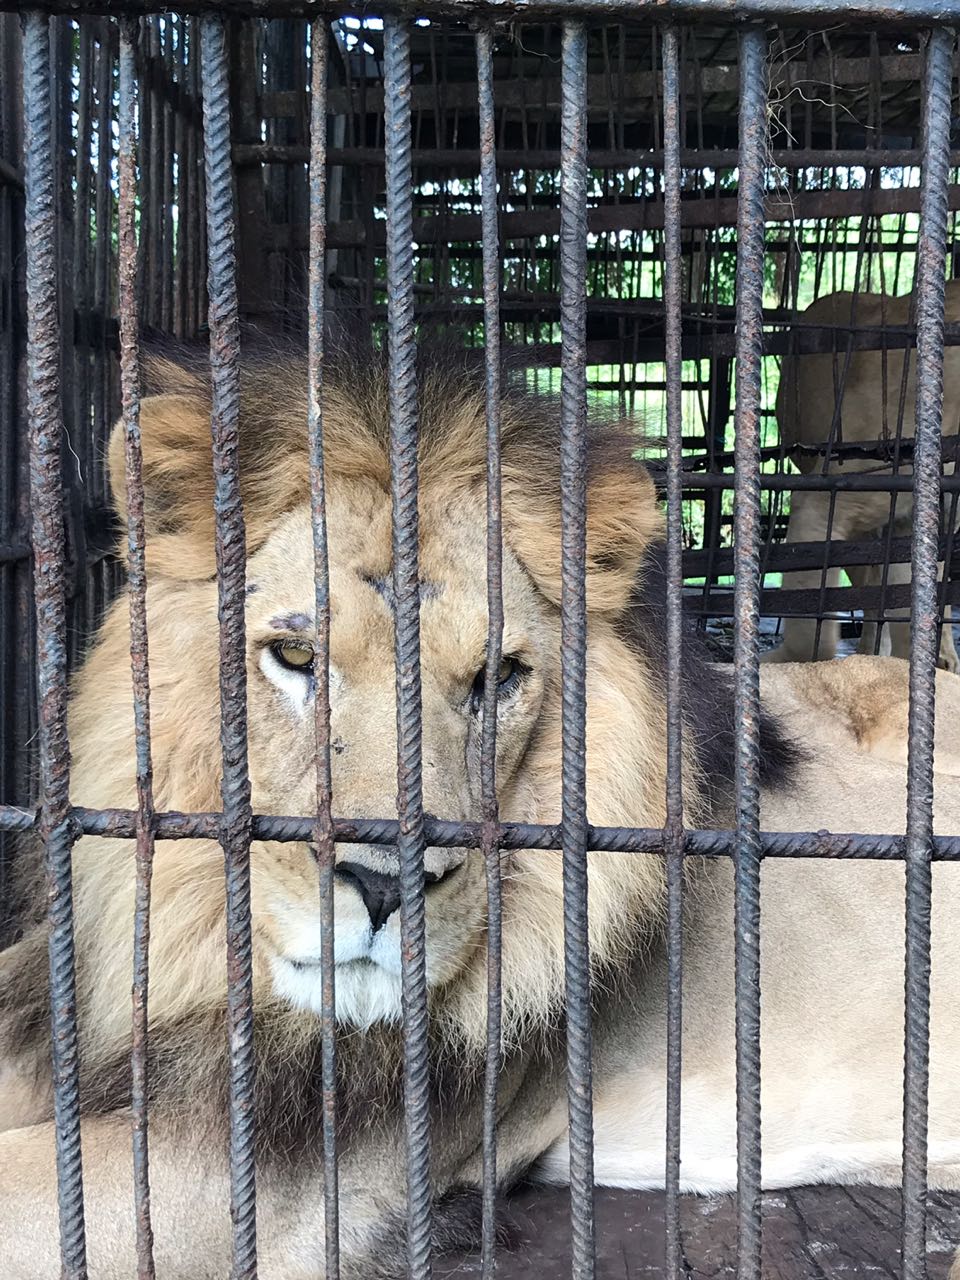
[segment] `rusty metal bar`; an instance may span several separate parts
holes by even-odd
[[[760,833],[763,857],[861,858],[898,861],[905,858],[906,836],[819,832]],[[663,828],[587,827],[587,849],[629,853],[663,853]],[[136,834],[136,811],[119,809],[94,810],[74,806],[69,819],[75,834],[134,839]],[[156,813],[153,828],[156,840],[219,839],[222,822],[220,813]],[[501,823],[500,831],[501,849],[555,850],[563,847],[560,825]],[[396,819],[334,819],[334,839],[339,842],[395,845],[399,827]],[[309,842],[316,817],[255,815],[252,830],[255,839],[279,842]],[[424,824],[425,840],[437,847],[482,848],[483,824],[426,819]],[[735,846],[735,834],[726,830],[688,830],[685,834],[685,855],[727,857]],[[0,831],[26,832],[38,827],[38,814],[33,810],[0,804]],[[934,836],[933,861],[960,861],[960,836]]]
[[[762,616],[783,617],[824,616],[834,614],[848,614],[855,609],[862,609],[868,617],[888,620],[892,609],[909,607],[912,589],[908,583],[886,588],[882,586],[863,588],[795,589],[773,588],[763,590],[759,598]],[[712,588],[706,593],[705,606],[691,599],[690,608],[693,614],[723,617],[731,616],[733,612],[733,593]],[[960,604],[960,581],[955,580],[941,587],[943,603]]]
[[[739,176],[736,279],[737,331],[735,434],[734,603],[735,771],[736,842],[734,854],[738,1249],[737,1280],[761,1280],[760,991],[759,689],[760,525],[759,449],[762,363],[762,302],[764,247],[764,169],[767,128],[767,39],[762,29],[750,28],[740,36]]]
[[[867,169],[920,166],[921,152],[916,149],[892,148],[853,149],[773,148],[768,153],[768,163],[784,169],[861,167]],[[296,144],[250,143],[233,146],[234,163],[239,166],[266,164],[306,164],[309,160],[309,147]],[[591,169],[664,168],[668,162],[665,149],[641,149],[633,150],[589,149],[587,163]],[[412,165],[477,174],[482,164],[479,148],[464,146],[459,148],[413,148]],[[496,166],[498,171],[546,170],[559,169],[560,152],[552,149],[523,151],[504,149],[497,151]],[[731,149],[699,149],[681,148],[679,162],[684,170],[698,171],[738,167],[738,152]],[[384,154],[381,149],[369,147],[330,147],[328,154],[329,164],[384,168]],[[951,167],[960,167],[960,150],[950,152]]]
[[[151,881],[154,855],[153,816],[154,812],[150,727],[144,501],[140,423],[140,379],[136,161],[136,51],[139,27],[135,19],[121,20],[119,51],[119,285],[121,392],[125,442],[130,644],[134,707],[137,789],[136,876],[134,929],[132,1057],[133,1156],[138,1280],[152,1280],[155,1274],[150,1199],[148,1140],[148,996]]]
[[[220,633],[220,687],[223,820],[220,836],[224,851],[227,895],[227,1029],[230,1059],[230,1170],[233,1241],[232,1280],[254,1280],[256,1273],[256,1240],[254,1130],[255,1121],[250,878],[251,805],[247,753],[245,618],[245,532],[239,480],[239,363],[240,341],[237,296],[226,27],[221,16],[205,16],[200,23],[208,252],[208,280],[216,555]]]
[[[921,217],[915,294],[917,315],[917,374],[911,574],[911,645],[910,649],[906,845],[906,887],[905,1024],[902,1280],[926,1280],[926,1220],[932,868],[935,680],[940,635],[937,562],[940,528],[939,483],[943,402],[944,267],[948,230],[946,190],[949,176],[948,140],[951,115],[953,33],[943,30],[930,33],[923,89],[923,149]]]
[[[758,476],[757,483],[761,490],[792,491],[883,492],[913,492],[914,474],[875,474],[862,472],[845,475],[834,473],[827,475],[765,473]],[[682,482],[684,489],[736,489],[735,475],[728,473],[711,473],[683,472]],[[941,493],[960,492],[960,474],[939,475],[937,483]]]
[[[387,0],[382,11],[419,17],[531,22],[596,18],[614,21],[649,18],[700,21],[712,19],[724,22],[762,20],[788,25],[821,24],[824,10],[818,0]],[[831,19],[838,24],[892,25],[947,24],[960,22],[960,0],[875,0],[832,0]],[[356,4],[346,0],[225,0],[217,7],[222,14],[285,18],[315,18],[320,10],[331,15],[356,16]],[[120,15],[164,12],[164,0],[47,0],[40,8],[49,12]],[[178,13],[203,13],[208,5],[202,0],[181,0]],[[0,10],[17,9],[16,0],[0,0]]]
[[[876,537],[855,541],[834,539],[830,542],[826,562],[828,566],[836,566],[910,563],[911,541],[909,536],[891,538],[889,552],[880,538]],[[769,552],[765,549],[762,563],[765,573],[821,567],[824,561],[823,544],[818,542],[798,542],[794,543],[770,544]],[[684,559],[684,571],[689,576],[698,576],[706,572],[708,551],[686,552]],[[730,574],[733,567],[732,549],[723,548],[716,552],[714,562],[716,574]],[[952,559],[951,538],[942,534],[938,543],[938,559]]]
[[[583,23],[567,23],[562,35],[561,176],[561,390],[560,394],[562,798],[564,941],[573,1280],[591,1280],[595,1272],[591,996],[588,918],[587,841],[585,744],[586,724],[586,426],[585,311],[587,217],[586,118],[587,34]]]
[[[56,257],[56,224],[51,99],[50,22],[44,13],[32,9],[23,18],[23,60],[27,330],[27,410],[30,427],[30,481],[39,712],[38,738],[40,793],[39,830],[45,849],[48,908],[52,1062],[62,1280],[86,1280],[87,1271],[83,1199],[72,875],[73,826],[70,820],[65,587],[64,503],[61,468],[62,424],[59,377],[60,349]]]
[[[500,429],[501,367],[499,299],[501,273],[498,228],[496,137],[493,66],[493,31],[487,28],[477,33],[478,103],[480,129],[485,360],[486,364],[487,488],[487,586],[488,632],[482,715],[481,772],[483,838],[482,849],[486,871],[487,903],[487,1026],[483,1116],[482,1275],[487,1280],[496,1273],[497,1100],[501,1057],[502,1017],[502,917],[499,812],[496,781],[497,715],[503,629],[501,476]]]
[[[331,807],[332,801],[329,665],[330,661],[330,596],[323,444],[322,388],[324,337],[327,107],[327,23],[319,18],[311,26],[311,105],[309,189],[311,238],[308,317],[308,429],[315,578],[314,704],[316,764],[316,817],[312,840],[318,863],[321,912],[321,1013],[325,1275],[328,1280],[339,1280],[339,1202],[337,1156],[337,1069],[336,1046],[334,875],[336,855]]]
[[[392,15],[384,21],[384,59],[387,233],[389,410],[392,493],[393,563],[398,751],[398,819],[397,846],[400,868],[405,1131],[407,1166],[407,1241],[410,1280],[428,1280],[431,1273],[431,1214],[428,1025],[426,969],[425,848],[422,786],[422,703],[421,694],[418,553],[418,416],[415,362],[416,340],[413,316],[413,183],[411,161],[411,89],[410,32],[406,20]]]
[[[683,1280],[683,1260],[679,1210],[681,1119],[682,1017],[682,933],[684,849],[682,771],[683,523],[681,479],[683,458],[681,315],[682,273],[680,218],[681,171],[680,152],[681,117],[679,37],[677,29],[669,26],[663,33],[664,219],[664,277],[667,444],[666,507],[667,522],[666,615],[667,774],[665,839],[667,883],[667,1071],[665,1185],[665,1273],[669,1280]]]
[[[872,217],[886,213],[919,211],[920,201],[919,188],[844,189],[798,192],[790,198],[768,194],[763,210],[766,222],[802,223],[812,218]],[[588,231],[595,234],[630,231],[647,233],[662,229],[663,208],[656,203],[641,201],[634,204],[592,205],[587,213]],[[418,219],[418,244],[478,241],[482,218],[473,213],[438,214]],[[737,197],[707,198],[692,195],[682,201],[682,226],[713,230],[721,226],[736,226]],[[503,213],[501,230],[504,240],[535,236],[556,236],[559,231],[559,217],[556,209],[533,208]],[[384,244],[385,229],[381,221],[371,227],[357,219],[332,223],[328,229],[328,244],[332,247],[348,247]],[[305,228],[295,227],[275,230],[271,243],[277,249],[292,240],[296,245],[306,240]],[[947,198],[951,212],[960,209],[960,184],[951,184]]]

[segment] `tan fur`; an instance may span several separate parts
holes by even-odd
[[[833,438],[847,444],[885,439],[895,448],[903,395],[902,428],[898,438],[911,442],[915,434],[917,352],[854,350],[848,360],[842,332],[837,337],[838,354],[785,355],[776,404],[777,421],[788,455],[795,444],[824,445],[829,442],[841,383],[840,423]],[[879,537],[891,520],[891,496],[882,492],[838,493],[832,502],[828,492],[800,491],[793,493],[786,542],[825,541],[828,536],[839,541]],[[817,299],[803,313],[804,323],[843,326],[903,326],[910,322],[911,295],[838,292]],[[839,622],[827,618],[819,625],[810,619],[784,619],[782,645],[764,655],[765,662],[807,661],[834,657],[839,634]],[[948,346],[944,352],[943,435],[955,438],[960,427],[960,350]],[[880,651],[904,658],[909,657],[910,629],[907,622],[888,622],[883,628]],[[830,457],[830,473],[876,472],[889,474],[892,469],[871,458]],[[913,502],[910,493],[897,494],[892,529],[896,536],[910,536]],[[851,566],[846,571],[856,587],[880,587],[884,579],[877,566]],[[784,586],[791,589],[820,588],[822,575],[818,569],[784,575]],[[941,632],[940,665],[954,672],[960,667],[949,624]],[[960,320],[960,280],[946,283],[946,320]],[[891,586],[910,584],[910,563],[890,564],[885,581]],[[872,655],[877,649],[877,626],[867,615],[859,650]],[[802,473],[817,474],[823,466],[823,455],[797,454],[794,459]],[[827,587],[838,587],[840,568],[827,569]],[[890,609],[888,616],[908,618],[909,609]],[[913,466],[904,462],[898,472],[910,475]],[[952,475],[956,463],[947,461],[944,472]]]
[[[160,841],[154,862],[150,978],[153,1197],[159,1280],[223,1275],[229,1255],[223,1014],[225,990],[223,856],[214,842]],[[217,810],[220,764],[208,402],[201,382],[170,366],[165,391],[142,405],[147,498],[152,739],[158,809]],[[330,554],[333,805],[342,817],[387,815],[394,809],[396,740],[385,382],[374,372],[325,386],[324,420]],[[247,660],[251,783],[256,813],[311,813],[315,799],[313,705],[271,667],[272,645],[313,637],[313,567],[300,370],[280,366],[246,376],[241,437],[248,553]],[[324,1274],[316,1015],[289,994],[319,944],[316,866],[307,845],[255,842],[251,850],[259,1114],[258,1224],[262,1280],[304,1280]],[[420,550],[425,809],[440,818],[478,817],[477,720],[468,700],[486,645],[484,411],[468,382],[449,375],[421,385]],[[615,431],[599,432],[588,473],[587,815],[595,825],[659,826],[665,819],[665,727],[662,684],[643,648],[625,635],[625,606],[660,522],[649,479]],[[557,440],[549,411],[508,399],[503,416],[505,653],[518,656],[525,673],[498,713],[498,777],[502,818],[555,823],[560,819],[559,526]],[[592,853],[589,862],[590,944],[597,989],[596,1129],[600,1180],[645,1186],[646,1150],[662,1178],[662,863],[655,857]],[[74,855],[85,1167],[92,1280],[115,1280],[134,1268],[127,1118],[134,866],[130,841],[81,839]],[[544,1177],[564,1178],[563,901],[559,853],[503,853],[503,1062],[498,1169],[506,1180],[541,1158]],[[765,672],[765,694],[813,753],[795,789],[765,797],[765,827],[902,830],[900,787],[904,664],[864,661]],[[893,974],[903,948],[879,955],[903,908],[896,867],[817,867],[794,860],[763,871],[776,896],[764,907],[765,991],[774,993],[766,1117],[775,1153],[816,1124],[791,1095],[799,1032],[824,982],[812,975],[799,1010],[790,1000],[809,964],[825,964],[853,989],[864,946],[850,931],[848,869],[860,904],[880,875],[870,973]],[[437,1194],[478,1179],[486,984],[484,863],[477,853],[430,847],[425,868],[443,879],[427,892],[427,957],[436,1088],[432,1170]],[[357,1024],[339,1035],[343,1277],[369,1280],[401,1272],[404,1182],[398,1030],[368,997],[370,961],[337,963],[338,1010]],[[39,991],[45,970],[45,938],[38,929],[0,957],[0,1275],[15,1280],[55,1274],[57,1243],[49,1084]],[[728,949],[719,938],[731,909],[726,867],[711,863],[691,871],[687,1010],[685,1123],[727,1114],[730,1103]],[[127,604],[116,603],[72,691],[73,802],[94,807],[136,805]],[[895,1058],[895,995],[902,1000],[902,971],[868,997],[831,1007],[818,1112],[833,1124],[831,1093],[885,1116],[891,1082],[857,1059],[857,1027]],[[960,680],[943,675],[937,749],[939,825],[960,830],[960,807],[952,781],[960,736]],[[942,1084],[960,1024],[954,996],[936,988],[932,1124],[941,1126]],[[937,867],[937,974],[956,970],[957,868]],[[687,823],[720,823],[691,755],[691,721],[684,780]],[[337,946],[368,925],[357,891],[336,882]],[[337,859],[395,873],[393,849],[339,845]],[[111,446],[114,493],[122,492],[119,428]],[[948,1165],[933,1165],[933,1185],[953,1185]],[[875,1181],[889,1177],[884,1153],[871,1165]],[[871,998],[882,1016],[872,1032],[865,1022]],[[396,914],[380,932],[394,946]]]

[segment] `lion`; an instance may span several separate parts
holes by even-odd
[[[832,440],[848,444],[888,441],[892,458],[899,440],[913,444],[915,430],[917,353],[911,350],[856,350],[847,355],[840,335],[837,353],[785,355],[776,403],[776,415],[782,441],[788,452],[797,445],[825,445]],[[878,538],[891,523],[894,536],[909,536],[912,527],[913,495],[876,492],[821,492],[797,490],[793,494],[785,543]],[[853,322],[866,327],[905,326],[910,322],[911,295],[895,297],[877,293],[836,292],[817,299],[803,312],[806,323],[840,326]],[[764,662],[828,660],[835,656],[841,626],[837,618],[816,619],[784,618],[781,645],[763,654]],[[865,618],[858,649],[862,653],[889,652],[893,657],[910,657],[909,608],[890,608],[885,615],[908,620],[887,622],[878,641],[876,621]],[[960,348],[949,346],[944,351],[944,434],[955,441],[960,427]],[[828,472],[841,475],[859,472],[890,474],[894,468],[867,457],[830,455]],[[940,637],[939,665],[953,672],[960,670],[947,607]],[[844,568],[855,587],[880,587],[884,581],[881,565],[849,565]],[[784,587],[819,590],[824,574],[817,569],[784,574]],[[946,283],[945,313],[948,320],[960,320],[960,279]],[[910,583],[910,564],[890,563],[885,580],[892,587]],[[823,468],[823,456],[798,453],[794,458],[803,474],[816,474]],[[839,586],[840,566],[826,569],[826,587]],[[913,473],[908,461],[897,468],[901,474]],[[945,462],[945,472],[952,475],[956,461]],[[833,426],[838,398],[840,402],[838,424]]]
[[[763,1186],[812,1182],[898,1183],[901,1168],[904,871],[896,862],[768,859],[762,870]],[[150,1164],[158,1280],[204,1280],[227,1273],[230,1248],[223,858],[216,842],[192,839],[156,843],[150,952]],[[306,442],[307,380],[304,360],[270,351],[242,369],[240,460],[247,538],[246,625],[250,772],[255,812],[309,814],[315,805],[313,551]],[[219,807],[220,744],[209,385],[188,364],[158,360],[142,410],[154,785],[158,810],[209,811]],[[630,425],[599,423],[589,433],[586,579],[588,620],[586,765],[588,817],[596,825],[657,827],[665,821],[666,759],[662,518]],[[330,574],[333,802],[344,817],[394,813],[396,736],[387,382],[382,360],[332,357],[322,389]],[[313,1280],[324,1275],[320,1055],[320,919],[316,860],[309,844],[255,841],[251,847],[259,1265],[261,1280]],[[462,359],[426,358],[419,376],[420,545],[425,809],[451,821],[478,817],[480,720],[487,639],[485,568],[485,425],[482,383]],[[404,1274],[405,1244],[398,863],[393,847],[337,845],[335,916],[340,1206],[343,1276],[357,1280]],[[497,776],[501,819],[556,823],[561,812],[559,423],[554,405],[506,390],[502,407],[504,634],[498,684]],[[907,665],[893,658],[855,657],[839,663],[765,668],[761,733],[762,826],[771,830],[903,831]],[[661,856],[594,852],[588,856],[590,953],[593,974],[595,1167],[599,1184],[640,1189],[663,1185],[665,1096],[665,870]],[[91,1280],[118,1280],[136,1271],[129,1108],[134,842],[86,837],[74,846],[74,888],[84,1185]],[[480,852],[431,846],[425,852],[435,1246],[472,1243],[481,1175],[486,981],[486,882]],[[562,1184],[568,1177],[561,854],[503,850],[503,1030],[497,1174],[502,1192],[526,1176]],[[0,1272],[6,1280],[36,1280],[59,1273],[43,894],[36,886],[20,939],[0,956]],[[686,878],[681,1183],[687,1192],[728,1192],[736,1181],[732,868],[727,858],[689,858]],[[128,606],[114,603],[71,690],[72,801],[87,806],[136,806]],[[960,866],[934,865],[930,1152],[931,1186],[960,1189],[960,1116],[954,1080],[960,1037]],[[728,670],[710,665],[693,632],[684,640],[684,804],[688,826],[731,825],[735,720]],[[937,672],[936,830],[960,831],[960,678]],[[117,514],[124,519],[122,430],[115,428],[108,455]]]

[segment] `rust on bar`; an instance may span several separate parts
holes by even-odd
[[[337,1154],[337,1085],[334,919],[334,872],[336,853],[331,807],[332,799],[330,724],[330,591],[324,475],[322,399],[325,279],[327,82],[327,23],[319,18],[311,26],[310,248],[308,326],[308,438],[315,581],[314,715],[316,760],[316,816],[312,838],[318,864],[321,911],[321,999],[325,1280],[338,1280],[340,1272]]]
[[[53,1090],[62,1273],[63,1280],[86,1280],[87,1270],[82,1172],[72,870],[73,827],[69,799],[70,755],[67,731],[67,652],[66,648],[64,506],[61,467],[60,337],[55,243],[54,164],[51,107],[50,21],[45,13],[31,9],[23,18],[23,67],[25,146],[25,221],[27,325],[27,409],[30,425],[30,476],[39,720],[40,834],[45,848],[48,907]]]
[[[216,560],[220,633],[220,733],[223,763],[222,787],[223,817],[220,836],[224,851],[227,893],[227,1030],[230,1060],[230,1169],[233,1246],[232,1280],[253,1280],[256,1275],[255,1106],[250,859],[252,819],[247,751],[245,616],[246,555],[245,530],[239,480],[239,365],[240,343],[236,275],[233,179],[230,157],[230,119],[226,32],[222,16],[204,16],[200,23],[205,155],[208,276]]]
[[[148,1144],[148,997],[151,882],[154,853],[153,817],[154,809],[150,730],[144,495],[140,425],[140,383],[138,253],[136,222],[136,116],[137,110],[136,55],[138,32],[136,19],[121,20],[119,50],[119,292],[121,391],[125,449],[130,643],[136,747],[137,812],[133,982],[132,1073],[133,1148],[138,1280],[152,1280],[155,1274],[150,1201]]]

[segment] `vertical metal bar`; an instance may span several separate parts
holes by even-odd
[[[134,930],[132,1057],[133,1144],[138,1280],[153,1280],[154,1270],[148,1159],[148,1088],[147,1065],[148,1013],[148,965],[151,881],[154,851],[152,770],[150,732],[144,505],[140,427],[140,376],[138,290],[138,249],[136,227],[136,67],[137,19],[126,17],[120,20],[119,65],[119,306],[121,394],[125,439],[129,606],[136,752],[137,795],[136,878]]]
[[[562,842],[564,902],[568,1093],[572,1230],[572,1273],[575,1280],[592,1280],[595,1271],[590,968],[588,929],[587,834],[585,744],[586,720],[586,323],[586,163],[587,129],[586,104],[587,36],[583,22],[564,23],[562,40],[561,175],[561,506]]]
[[[422,781],[422,737],[418,557],[418,430],[413,303],[414,262],[412,201],[410,32],[405,18],[390,16],[384,19],[384,51],[387,297],[390,445],[392,484],[393,582],[396,605],[395,638],[398,751],[398,852],[400,868],[405,1137],[406,1141],[408,1258],[410,1280],[427,1280],[431,1273],[431,1218],[428,1026],[425,950],[424,844]]]
[[[162,172],[163,150],[163,97],[158,87],[161,83],[159,72],[160,48],[159,15],[151,15],[146,19],[143,43],[144,63],[150,70],[149,110],[150,138],[144,149],[148,181],[143,208],[146,219],[146,226],[142,233],[149,286],[145,293],[147,304],[147,321],[158,328],[162,328],[161,289],[154,286],[162,271],[163,197]]]
[[[181,15],[177,18],[176,77],[178,100],[175,115],[174,143],[177,167],[175,197],[177,210],[174,326],[175,336],[182,339],[187,335],[186,274],[186,191],[192,175],[187,172],[185,160],[187,125],[184,104],[186,88],[185,34],[187,20]]]
[[[220,641],[220,682],[223,822],[221,840],[224,849],[227,896],[227,1022],[230,1058],[230,1165],[233,1232],[233,1280],[251,1280],[256,1274],[256,1216],[254,1150],[254,1067],[250,890],[251,803],[247,756],[245,621],[245,531],[239,480],[240,340],[237,299],[227,48],[224,20],[216,15],[201,18],[201,49],[208,250],[208,276],[215,523]]]
[[[335,848],[331,810],[330,702],[329,689],[330,627],[329,569],[324,476],[322,397],[326,244],[327,55],[328,21],[321,16],[311,26],[311,116],[309,189],[310,248],[308,326],[308,424],[315,577],[315,617],[316,627],[314,663],[316,770],[316,816],[313,840],[318,861],[321,914],[321,1001],[325,1255],[327,1280],[339,1280],[339,1216],[336,1129],[336,1083],[334,897]]]
[[[737,227],[735,464],[736,500],[734,514],[735,631],[734,648],[736,752],[735,944],[738,1242],[738,1280],[761,1280],[760,1027],[759,670],[758,645],[760,569],[760,414],[762,359],[762,297],[764,249],[764,169],[767,93],[766,35],[754,27],[740,35],[739,183]]]
[[[502,1011],[502,915],[498,801],[496,783],[497,693],[502,652],[503,617],[500,421],[501,365],[499,301],[500,280],[493,68],[493,32],[487,28],[476,33],[480,138],[482,243],[486,380],[487,472],[487,586],[488,630],[481,743],[482,847],[486,870],[487,904],[487,1034],[484,1090],[483,1163],[482,1275],[487,1280],[496,1273],[497,1089],[501,1061]]]
[[[683,833],[681,676],[682,652],[682,392],[681,291],[682,284],[680,131],[681,124],[679,36],[676,29],[668,26],[663,35],[664,198],[664,281],[667,437],[667,582],[666,586],[667,706],[667,778],[665,839],[668,903],[667,936],[668,951],[665,1209],[665,1270],[669,1280],[679,1280],[682,1274],[679,1199],[681,1116]]]
[[[936,669],[939,629],[937,566],[940,517],[941,436],[943,403],[944,301],[947,234],[953,32],[941,28],[929,34],[923,92],[923,126],[920,227],[917,268],[917,374],[913,525],[911,556],[911,630],[906,843],[906,905],[903,1205],[903,1280],[926,1280],[927,1111],[928,1103],[933,802],[933,767]]]
[[[27,409],[30,425],[30,480],[39,710],[40,831],[45,845],[48,906],[53,1081],[62,1273],[64,1280],[86,1280],[86,1259],[80,1136],[79,1075],[72,885],[72,835],[70,819],[65,606],[65,557],[61,463],[62,430],[59,379],[60,339],[57,302],[56,239],[50,82],[50,20],[46,14],[30,10],[24,17],[25,219],[27,319]]]
[[[175,123],[170,97],[170,86],[174,83],[173,66],[173,30],[172,15],[168,14],[164,18],[164,29],[158,53],[157,73],[163,72],[165,85],[162,101],[162,211],[160,233],[161,278],[159,283],[162,329],[166,334],[174,331],[174,235],[173,216],[174,194],[174,149]]]

